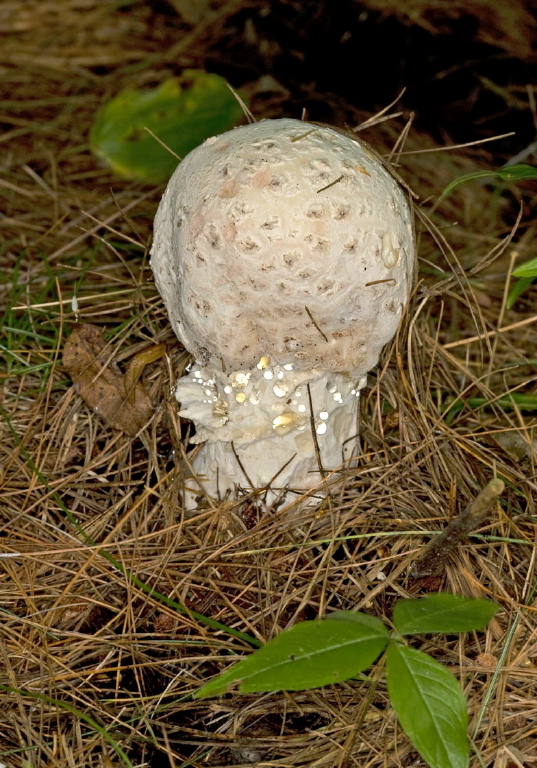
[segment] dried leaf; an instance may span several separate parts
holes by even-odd
[[[153,414],[153,407],[150,399],[140,383],[136,383],[130,392],[129,383],[133,378],[122,374],[117,364],[111,360],[111,349],[102,336],[98,328],[90,324],[83,324],[75,327],[65,345],[63,359],[64,366],[71,377],[77,391],[89,407],[103,418],[108,424],[132,437],[138,433]]]

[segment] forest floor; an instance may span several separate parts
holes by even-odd
[[[469,703],[472,764],[501,768],[537,765],[536,509],[537,291],[531,287],[508,309],[512,267],[535,256],[535,184],[468,182],[438,204],[443,187],[462,174],[499,165],[494,142],[450,149],[413,123],[410,111],[393,106],[382,120],[347,99],[316,91],[314,82],[293,89],[263,74],[248,81],[246,54],[238,71],[255,117],[300,117],[306,99],[309,118],[350,126],[387,157],[414,192],[420,275],[400,331],[369,378],[361,400],[360,456],[332,485],[330,508],[291,502],[274,509],[252,494],[211,504],[188,518],[181,503],[187,469],[189,425],[180,420],[170,388],[190,358],[171,331],[148,264],[153,217],[164,188],[120,179],[89,152],[88,131],[98,107],[123,87],[151,85],[188,66],[226,73],[226,63],[248,38],[269,62],[273,49],[254,39],[256,26],[239,15],[252,4],[230,1],[198,19],[195,4],[64,0],[60,2],[5,0],[0,15],[0,120],[0,350],[4,356],[0,385],[0,762],[10,768],[84,768],[128,765],[170,768],[244,765],[384,768],[422,764],[389,707],[385,684],[374,675],[313,691],[192,700],[193,691],[251,648],[248,637],[264,642],[299,620],[316,618],[336,609],[361,609],[389,621],[395,600],[437,589],[496,600],[502,608],[485,632],[419,638],[413,642],[457,675]],[[83,399],[62,364],[63,345],[78,323],[97,325],[119,370],[150,344],[166,343],[166,355],[146,366],[141,380],[154,408],[134,438],[106,423]],[[435,580],[416,582],[411,569],[426,544],[497,475],[507,487],[481,527],[459,545]],[[531,115],[532,98],[519,89]]]

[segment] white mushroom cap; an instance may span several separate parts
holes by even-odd
[[[384,166],[356,140],[333,129],[289,119],[252,123],[208,140],[182,160],[169,183],[156,215],[152,265],[157,286],[166,304],[174,330],[184,344],[204,365],[225,371],[254,368],[261,356],[305,370],[347,371],[360,376],[375,366],[382,348],[393,336],[408,298],[414,262],[414,247],[410,209],[404,193]]]
[[[365,385],[365,373],[376,364],[383,346],[393,337],[409,295],[415,260],[410,207],[402,190],[378,158],[358,141],[333,129],[288,119],[258,122],[208,140],[182,160],[169,183],[156,215],[151,264],[174,330],[196,361],[189,373],[178,381],[175,390],[182,414],[197,425],[193,442],[206,442],[193,461],[193,469],[210,495],[222,495],[239,487],[272,487],[268,499],[280,490],[302,492],[324,482],[325,471],[337,471],[354,456],[359,390]]]

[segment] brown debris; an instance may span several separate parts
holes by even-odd
[[[63,364],[71,377],[77,391],[89,407],[110,425],[133,438],[147,424],[153,413],[153,406],[143,387],[132,374],[133,367],[124,376],[117,364],[110,359],[111,350],[96,326],[87,323],[75,326],[64,347]],[[149,352],[147,360],[139,356],[134,366],[139,377],[139,366],[157,359]],[[157,350],[160,357],[161,350]]]
[[[415,563],[412,570],[412,575],[416,580],[438,578],[443,574],[447,563],[457,548],[484,520],[491,505],[504,491],[505,485],[502,480],[495,478],[488,483],[471,503],[453,520],[446,527],[439,536],[434,539]]]

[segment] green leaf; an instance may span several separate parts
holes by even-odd
[[[507,166],[497,171],[497,175],[504,180],[512,181],[537,179],[537,167],[529,164],[515,164],[517,165]]]
[[[533,278],[537,277],[537,258],[522,264],[513,270],[513,275],[517,277],[528,278]]]
[[[377,630],[382,633],[387,631],[386,630],[385,626],[381,620],[374,616],[357,611],[344,611],[335,611],[325,616],[325,619],[334,619],[346,621],[352,621]]]
[[[239,683],[239,692],[267,692],[281,690],[302,690],[339,682],[354,676],[371,665],[388,644],[388,633],[383,624],[379,627],[371,627],[356,621],[336,619],[301,622],[278,635],[265,646],[239,662],[194,693],[194,699],[224,694],[232,683]]]
[[[520,296],[533,282],[535,278],[533,277],[526,277],[518,279],[510,289],[506,302],[506,308],[511,309],[517,300]]]
[[[461,184],[477,179],[486,178],[498,178],[504,181],[514,181],[532,179],[537,179],[537,166],[533,166],[528,164],[516,164],[518,165],[507,166],[495,171],[493,170],[483,170],[470,173],[459,177],[448,184],[443,191],[439,199],[441,200],[448,196],[453,190]]]
[[[165,81],[155,89],[143,90],[126,89],[122,91],[98,111],[90,131],[90,149],[103,159],[118,173],[128,178],[158,183],[168,180],[178,163],[178,159],[173,153],[181,158],[209,137],[230,129],[242,119],[243,111],[222,77],[199,70],[185,70],[181,79],[172,78]],[[165,146],[145,129],[150,130]]]
[[[473,630],[484,629],[501,606],[487,600],[473,599],[445,593],[435,593],[419,599],[404,599],[397,602],[393,612],[393,624],[401,635],[444,632],[445,633],[464,632]]]
[[[440,664],[425,653],[391,642],[387,652],[387,683],[390,699],[402,727],[416,749],[431,768],[466,768],[469,760],[469,747],[467,735],[468,716],[465,698],[456,678]]]

